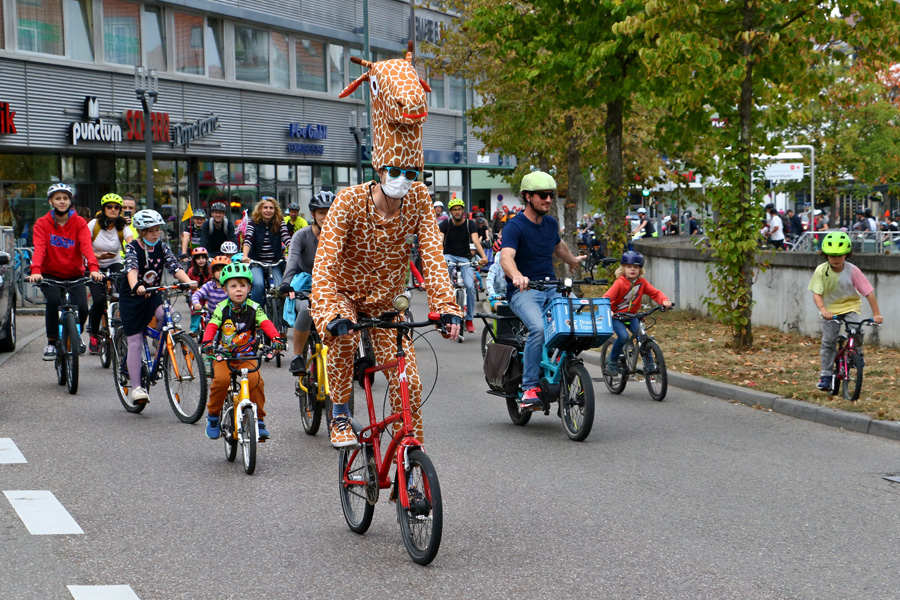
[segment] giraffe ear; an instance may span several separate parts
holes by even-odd
[[[420,77],[419,80],[425,92],[429,93],[433,92],[430,86],[425,79]]]
[[[339,94],[339,98],[344,98],[352,94],[364,81],[368,81],[369,77],[368,73],[365,73],[352,82]]]

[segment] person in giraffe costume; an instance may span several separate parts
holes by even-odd
[[[356,445],[358,441],[350,426],[347,402],[352,392],[354,356],[360,333],[350,331],[359,313],[376,316],[393,309],[393,299],[405,290],[411,243],[419,236],[425,284],[430,311],[440,314],[451,340],[458,337],[462,313],[455,303],[442,252],[442,241],[427,188],[423,183],[414,181],[424,166],[422,128],[427,116],[426,92],[432,91],[412,66],[413,46],[411,41],[406,57],[373,63],[354,57],[350,58],[368,70],[343,90],[340,97],[347,97],[367,80],[371,88],[373,132],[372,164],[377,169],[378,179],[344,189],[336,196],[320,234],[312,275],[311,312],[318,331],[328,333],[328,372],[334,417],[330,429],[331,443],[338,448]],[[422,419],[419,410],[422,388],[413,347],[409,344],[407,351],[407,373],[416,437],[422,442]],[[376,361],[382,363],[392,359],[396,350],[395,334],[386,330],[372,329],[371,335]],[[399,381],[396,371],[388,374],[392,410],[400,411]]]

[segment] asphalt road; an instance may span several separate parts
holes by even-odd
[[[107,597],[148,599],[347,598],[897,598],[897,557],[900,552],[900,488],[882,478],[900,471],[898,444],[672,389],[663,404],[650,400],[642,384],[630,383],[622,396],[612,396],[597,382],[597,420],[586,442],[569,442],[558,418],[535,415],[525,428],[510,423],[502,400],[486,394],[477,341],[456,344],[429,334],[441,364],[436,390],[424,408],[427,449],[439,473],[445,510],[444,539],[435,562],[424,568],[411,563],[401,541],[394,508],[383,494],[368,534],[355,536],[344,523],[337,492],[337,456],[321,430],[315,438],[303,434],[288,372],[265,366],[271,441],[261,446],[257,473],[250,477],[223,457],[222,442],[206,440],[203,426],[178,423],[157,385],[141,415],[126,414],[115,396],[110,372],[101,368],[97,357],[85,357],[78,396],[70,396],[56,383],[51,364],[40,361],[43,335],[0,366],[0,438],[11,438],[28,463],[0,464],[1,491],[49,490],[84,532],[79,535],[32,535],[8,499],[0,495],[0,599],[73,599],[67,586],[129,586],[133,594]],[[417,345],[425,383],[434,379],[435,359],[421,342]],[[20,339],[44,323],[41,317],[20,317]]]

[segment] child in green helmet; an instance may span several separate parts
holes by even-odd
[[[851,255],[851,241],[846,232],[836,231],[827,234],[823,239],[821,247],[822,253],[826,255],[828,261],[818,266],[807,288],[813,293],[814,302],[824,320],[820,353],[821,365],[820,380],[816,388],[823,391],[831,391],[833,371],[832,367],[837,353],[835,343],[840,332],[841,323],[833,318],[839,315],[851,321],[860,321],[861,296],[866,297],[872,310],[875,323],[881,324],[883,321],[872,285],[858,267],[846,261]],[[861,357],[862,335],[855,341]]]
[[[230,357],[255,356],[258,346],[258,329],[262,329],[273,342],[273,349],[279,351],[285,349],[285,342],[260,305],[249,299],[253,276],[249,267],[242,263],[230,263],[222,269],[219,280],[229,297],[218,304],[203,335],[203,350],[207,355],[215,354],[215,345],[221,346]],[[230,383],[230,371],[226,361],[213,362],[213,377],[210,387],[207,408],[208,416],[207,435],[211,440],[220,437],[220,415]],[[264,383],[258,371],[247,374],[251,401],[257,406],[259,439],[264,440],[270,437],[264,422],[265,412]],[[256,365],[250,361],[231,364],[233,368],[255,369]]]

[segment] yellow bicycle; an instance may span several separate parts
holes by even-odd
[[[306,373],[299,376],[295,386],[295,392],[298,397],[302,424],[305,432],[309,435],[315,435],[320,427],[323,411],[330,402],[330,396],[327,372],[327,355],[328,347],[322,343],[321,339],[313,326],[304,351]]]

